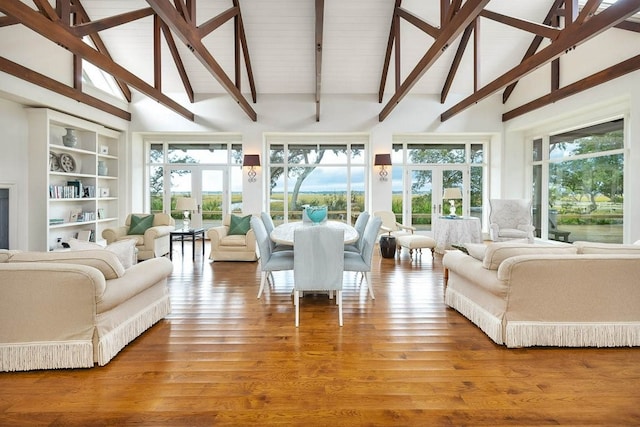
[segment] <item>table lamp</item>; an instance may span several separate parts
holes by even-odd
[[[455,200],[458,199],[462,199],[462,194],[460,188],[445,188],[443,196],[443,199],[447,200],[448,198],[450,205],[450,216],[455,217],[456,213]]]
[[[190,212],[197,210],[197,204],[195,199],[190,197],[181,197],[177,199],[176,210],[183,211],[183,229],[189,229],[190,217]]]

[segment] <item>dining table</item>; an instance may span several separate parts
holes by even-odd
[[[340,229],[344,231],[344,244],[350,244],[355,243],[359,237],[357,230],[352,226],[340,221],[328,220],[319,224],[300,221],[288,222],[283,223],[275,227],[270,234],[271,240],[278,244],[293,245],[294,243],[294,234],[296,229],[303,227],[330,227]]]

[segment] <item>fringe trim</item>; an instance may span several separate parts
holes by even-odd
[[[445,303],[459,312],[477,326],[491,339],[498,344],[503,344],[502,321],[487,311],[470,299],[451,288],[447,288],[445,295]]]
[[[83,341],[39,342],[22,343],[0,344],[0,371],[24,371],[42,369],[85,368],[93,367],[94,363],[93,358],[93,348],[91,340]]]
[[[171,312],[171,308],[169,296],[168,295],[163,298],[132,317],[107,334],[99,338],[97,351],[98,355],[97,361],[100,366],[104,366],[121,350],[128,344],[165,316]]]
[[[640,322],[590,322],[568,323],[530,322],[517,322],[509,321],[506,327],[506,347],[554,346],[567,347],[609,347],[640,346]]]

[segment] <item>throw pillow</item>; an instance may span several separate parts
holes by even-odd
[[[69,246],[72,251],[79,250],[106,250],[115,254],[125,269],[130,268],[137,260],[135,253],[137,240],[135,239],[125,239],[117,241],[105,247],[93,242],[89,242],[76,239],[68,239]]]
[[[127,234],[130,235],[143,235],[147,229],[153,226],[154,215],[150,214],[145,216],[131,215],[130,223],[130,227]]]
[[[251,215],[249,215],[242,217],[232,214],[230,220],[230,224],[229,228],[228,235],[246,235],[250,228]]]
[[[465,243],[465,245],[468,255],[480,261],[483,261],[487,247],[484,243]]]

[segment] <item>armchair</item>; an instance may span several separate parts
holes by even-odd
[[[532,208],[530,200],[520,199],[490,199],[490,212],[489,216],[490,238],[494,241],[503,241],[515,239],[528,239],[532,244],[534,237],[534,232],[535,228],[532,224]]]
[[[211,247],[210,259],[213,261],[255,261],[258,259],[256,252],[256,239],[254,230],[250,229],[244,234],[229,234],[231,222],[231,215],[229,214],[223,218],[223,225],[210,228],[207,232],[207,237],[209,238]]]
[[[380,217],[382,221],[382,225],[381,225],[379,230],[387,233],[392,236],[399,237],[404,235],[413,234],[416,228],[412,226],[407,226],[400,223],[396,221],[396,217],[394,212],[389,211],[378,211],[374,212],[374,217]]]
[[[106,229],[102,233],[102,237],[110,244],[116,241],[128,239],[136,239],[137,259],[142,260],[163,256],[169,252],[170,244],[170,232],[175,229],[175,221],[170,215],[163,213],[154,214],[152,226],[146,229],[143,234],[128,234],[131,224],[131,219],[132,215],[144,217],[150,214],[129,214],[126,219],[124,226]]]

